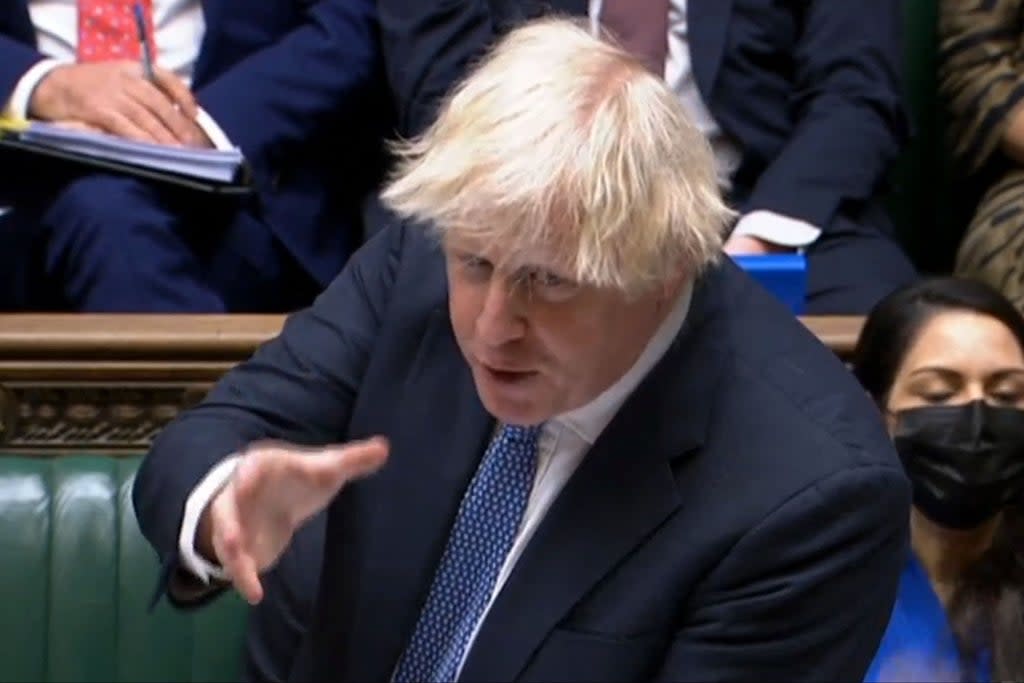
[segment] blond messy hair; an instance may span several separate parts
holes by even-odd
[[[502,258],[509,259],[539,245],[556,251],[578,282],[636,292],[685,273],[695,275],[719,257],[724,231],[733,215],[720,196],[711,146],[687,117],[673,93],[638,61],[611,43],[593,36],[583,23],[551,17],[526,24],[507,34],[446,100],[435,123],[418,138],[394,145],[400,161],[382,198],[398,215],[429,223],[443,235],[470,237],[500,247]]]

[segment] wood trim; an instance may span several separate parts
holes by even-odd
[[[103,314],[53,315],[39,314],[0,314],[0,361],[36,359],[110,359],[119,361],[143,358],[147,359],[176,360],[198,359],[205,361],[227,359],[235,362],[250,355],[257,345],[280,332],[284,317],[276,315],[203,315]]]
[[[200,365],[218,361],[236,362],[249,356],[259,344],[280,332],[284,317],[276,315],[190,315],[104,314],[53,315],[41,314],[0,314],[0,363],[8,364],[38,359],[50,362],[67,362],[75,360],[105,360],[120,363],[131,361],[200,361]],[[802,322],[826,344],[842,356],[851,352],[862,324],[860,316],[802,317]]]
[[[0,450],[42,455],[89,450],[131,453],[144,451],[161,428],[184,409],[198,401],[223,373],[252,354],[256,348],[279,332],[285,318],[274,315],[92,315],[0,314]],[[846,361],[853,349],[863,320],[853,317],[802,318],[809,329]]]

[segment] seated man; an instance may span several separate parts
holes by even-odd
[[[291,316],[278,337],[228,374],[201,404],[181,416],[161,434],[139,470],[132,497],[141,528],[164,562],[167,594],[176,605],[198,606],[231,584],[254,604],[267,594],[261,575],[276,563],[304,522],[325,511],[323,562],[313,616],[289,680],[860,680],[887,624],[907,543],[910,492],[877,411],[843,365],[783,307],[722,255],[722,233],[731,216],[718,191],[711,148],[666,86],[631,56],[565,20],[546,20],[511,31],[453,94],[433,127],[399,149],[401,165],[383,197],[401,219],[377,233],[311,308]]]
[[[0,204],[13,203],[14,211],[0,218],[0,309],[51,308],[85,311],[286,311],[308,303],[338,272],[360,239],[361,200],[379,178],[381,132],[387,124],[373,0],[262,0],[255,4],[227,0],[149,0],[142,3],[157,63],[152,81],[144,77],[132,0],[12,0],[0,13],[0,103],[6,115],[60,122],[138,140],[193,146],[239,146],[252,167],[257,193],[240,202],[212,198],[200,192],[173,190],[159,183],[97,173],[53,181],[49,166],[5,172]]]
[[[757,0],[514,0],[426,2],[422,0],[378,0],[387,70],[400,115],[400,127],[407,135],[420,131],[434,118],[437,102],[498,33],[548,6],[566,13],[585,15],[611,32],[665,80],[714,147],[720,181],[730,203],[741,213],[724,248],[731,254],[754,254],[805,249],[807,260],[807,314],[866,313],[885,293],[916,278],[912,265],[891,236],[894,228],[878,196],[888,169],[906,138],[899,79],[902,50],[899,28],[901,5],[893,0],[780,2]]]

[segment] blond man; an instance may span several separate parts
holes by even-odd
[[[140,470],[133,495],[140,524],[167,566],[167,594],[175,604],[193,604],[230,585],[255,604],[265,596],[261,575],[278,561],[298,527],[315,515],[327,515],[320,593],[293,679],[398,681],[722,679],[850,680],[862,678],[887,622],[905,549],[909,490],[874,410],[840,363],[782,308],[719,255],[729,212],[717,192],[712,151],[666,87],[633,58],[572,23],[545,19],[511,32],[452,94],[435,124],[420,137],[398,146],[402,162],[384,196],[399,219],[365,248],[311,309],[292,316],[281,335],[223,379],[206,401],[165,430]]]

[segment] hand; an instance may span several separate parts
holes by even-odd
[[[185,143],[187,146],[201,148],[213,149],[215,146],[202,127],[195,121],[190,122],[191,131],[188,142]]]
[[[196,145],[194,123],[197,107],[194,96],[178,77],[164,69],[154,68],[155,80],[151,82],[144,78],[139,64],[130,60],[66,65],[55,68],[40,81],[29,100],[29,117],[51,121],[76,121],[111,134],[130,139],[172,145]]]
[[[259,574],[272,566],[288,545],[296,530],[307,520],[325,508],[345,483],[374,472],[382,466],[388,455],[387,441],[379,438],[316,449],[307,449],[285,444],[256,444],[244,454],[229,484],[221,490],[203,513],[197,535],[199,551],[209,554],[208,542],[212,547],[213,555],[232,578],[234,587],[251,604],[257,604],[264,596]]]
[[[775,253],[784,253],[793,251],[792,248],[768,242],[759,238],[748,235],[733,235],[727,239],[723,248],[726,253],[732,255],[761,255]]]
[[[97,127],[78,121],[70,120],[62,121],[64,120],[52,122],[57,126],[71,130],[81,131],[82,132],[103,133],[104,131]]]

